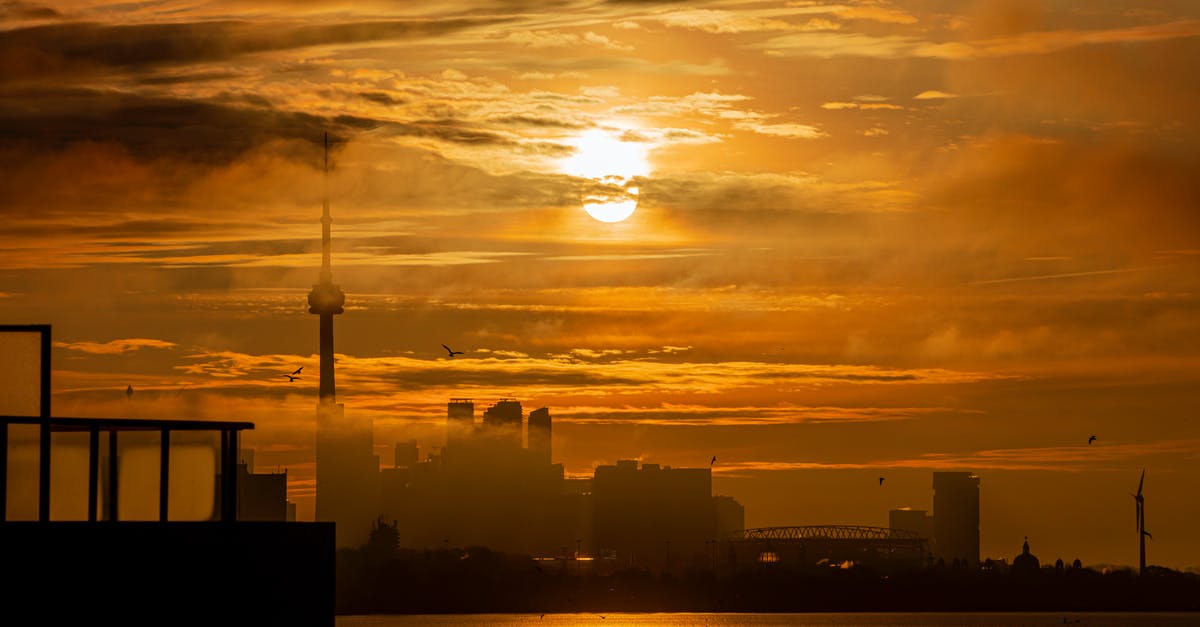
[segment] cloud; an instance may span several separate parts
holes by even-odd
[[[964,60],[1007,57],[1023,55],[1044,55],[1082,46],[1143,43],[1195,37],[1200,34],[1200,20],[1186,19],[1164,23],[1120,28],[1089,30],[1064,30],[1028,32],[1013,36],[969,41],[930,41],[910,35],[872,35],[864,33],[831,33],[825,32],[791,33],[748,45],[774,56],[798,56],[824,58],[847,56],[878,58],[929,58],[951,60]]]
[[[965,413],[961,411],[947,408],[875,407],[834,407],[790,406],[758,407],[754,406],[718,407],[703,405],[665,404],[659,407],[586,407],[570,406],[555,409],[554,418],[556,423],[600,425],[634,424],[641,425],[691,427],[731,427],[837,423],[862,423],[888,421],[911,420],[926,416]]]
[[[395,356],[367,357],[337,355],[339,384],[355,389],[353,404],[377,405],[390,399],[425,394],[435,397],[447,394],[446,382],[451,374],[457,394],[470,396],[505,395],[502,391],[522,387],[529,396],[568,394],[586,398],[616,397],[621,395],[670,392],[674,394],[708,394],[765,386],[819,386],[837,383],[858,386],[967,384],[1011,377],[984,373],[961,372],[939,369],[902,369],[871,366],[735,362],[661,361],[648,354],[639,357],[624,349],[575,349],[571,354],[524,357],[474,351],[453,360]],[[176,370],[236,394],[274,394],[280,372],[315,363],[315,356],[258,355],[229,351],[197,351],[187,356],[188,363],[176,366]],[[861,419],[872,412],[867,409],[838,418],[832,409],[806,412],[810,420],[841,420],[853,415]],[[893,415],[911,416],[921,412],[905,410]],[[795,415],[804,415],[806,410],[796,410]]]
[[[442,19],[384,20],[313,24],[282,21],[215,21],[170,23],[110,24],[73,22],[48,24],[8,30],[0,39],[0,58],[7,62],[0,64],[0,82],[19,80],[41,81],[51,76],[92,74],[110,68],[138,71],[156,66],[222,61],[249,54],[333,44],[347,44],[385,40],[432,38],[470,28],[498,23],[499,18],[449,18]]]
[[[784,8],[759,8],[739,7],[734,10],[710,9],[684,9],[643,16],[642,20],[659,22],[668,27],[691,29],[713,34],[727,34],[839,30],[842,24],[825,17],[811,17],[824,14],[850,21],[860,20],[894,24],[913,24],[918,20],[903,10],[879,6],[849,6],[791,2]]]
[[[845,6],[831,7],[832,12],[839,17],[848,20],[864,20],[895,24],[913,24],[918,21],[916,17],[903,10],[882,6],[862,5],[860,6]]]
[[[759,134],[797,139],[815,139],[828,136],[829,135],[816,126],[793,123],[765,123],[758,121],[745,121],[734,124],[736,128],[752,131]]]
[[[0,106],[0,132],[9,138],[5,156],[15,156],[12,149],[26,157],[45,151],[58,151],[73,143],[104,143],[122,146],[135,156],[144,159],[176,155],[205,163],[228,162],[260,146],[275,141],[297,142],[292,150],[315,157],[323,134],[331,131],[336,148],[346,134],[375,126],[375,121],[349,116],[328,119],[306,113],[276,110],[272,107],[233,101],[139,95],[117,91],[74,88],[30,88],[10,90]]]
[[[784,211],[800,214],[848,213],[907,210],[914,199],[895,182],[863,180],[844,183],[826,180],[805,173],[773,173],[751,174],[731,172],[708,172],[657,176],[638,182],[640,200],[648,206],[661,206],[700,209]],[[771,216],[771,222],[779,217]]]
[[[0,22],[30,22],[63,19],[63,14],[51,7],[19,0],[0,2]]]
[[[738,12],[708,9],[687,9],[689,10],[674,11],[659,15],[653,18],[669,27],[688,28],[716,34],[755,32],[786,31],[793,30],[797,27],[786,21],[772,17],[766,12]]]
[[[926,90],[912,97],[915,100],[934,100],[955,98],[959,97],[955,94],[949,93],[937,90]]]
[[[969,282],[968,285],[981,285],[1007,283],[1029,281],[1042,281],[1058,279],[1083,277],[1114,274],[1130,272],[1136,270],[1132,268],[1119,268],[1113,269],[1088,271],[1065,273],[1001,278],[997,279],[980,280]]]
[[[142,338],[115,339],[105,343],[81,341],[71,342],[54,342],[54,347],[98,355],[106,355],[119,354],[136,351],[145,348],[170,349],[177,347],[175,343],[162,340]]]
[[[1200,452],[1200,439],[1173,439],[1142,443],[1122,443],[1098,448],[1094,446],[1040,447],[980,450],[968,453],[926,453],[915,457],[848,462],[802,461],[749,461],[725,460],[713,471],[719,473],[732,473],[748,471],[765,471],[875,469],[960,470],[1005,470],[1067,472],[1111,469],[1114,463],[1163,456],[1192,456]]]
[[[836,110],[840,110],[851,109],[868,111],[883,110],[904,110],[905,108],[901,106],[893,104],[880,102],[836,102],[826,102],[821,105],[821,109]]]
[[[632,46],[615,42],[605,36],[590,31],[580,34],[557,31],[510,31],[498,37],[502,41],[521,45],[533,48],[567,48],[590,45],[611,50],[626,51],[634,50]]]

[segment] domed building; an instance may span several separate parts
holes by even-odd
[[[1030,548],[1027,536],[1023,544],[1022,553],[1016,556],[1013,560],[1010,572],[1015,575],[1030,575],[1037,574],[1040,569],[1040,562],[1038,558],[1030,552]]]

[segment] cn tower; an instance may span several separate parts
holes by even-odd
[[[334,356],[333,335],[333,316],[344,313],[345,296],[340,287],[332,282],[331,263],[331,219],[328,189],[329,149],[328,132],[324,136],[323,215],[321,219],[322,227],[322,262],[318,283],[313,285],[312,291],[308,294],[309,312],[320,316],[319,336],[320,340],[320,365],[319,404],[335,404]]]
[[[366,542],[372,523],[378,514],[378,487],[379,461],[373,452],[373,422],[368,416],[345,415],[344,405],[336,401],[334,369],[333,316],[344,313],[345,296],[340,287],[332,282],[331,263],[331,223],[328,176],[329,168],[329,140],[327,132],[324,137],[324,166],[322,230],[322,263],[318,280],[308,295],[309,313],[319,315],[320,380],[317,412],[315,449],[316,469],[315,517],[317,521],[335,523],[335,541],[338,548],[360,546]]]

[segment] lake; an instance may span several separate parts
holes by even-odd
[[[606,627],[828,627],[839,626],[862,627],[1047,627],[1055,625],[1079,625],[1083,627],[1191,627],[1200,626],[1200,612],[1050,612],[912,613],[804,613],[782,614],[708,613],[617,613],[424,615],[337,616],[336,627],[493,626],[551,626],[602,625]]]

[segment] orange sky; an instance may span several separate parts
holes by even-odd
[[[249,419],[258,469],[287,468],[301,518],[311,517],[317,325],[304,300],[319,266],[320,140],[326,130],[335,138],[329,186],[334,218],[334,279],[347,293],[347,312],[336,319],[339,402],[375,421],[377,447],[385,465],[398,439],[439,447],[447,399],[517,397],[527,409],[549,406],[555,422],[554,455],[576,477],[620,458],[702,467],[716,454],[715,488],[745,503],[748,525],[886,524],[888,508],[931,508],[931,470],[973,470],[982,477],[982,556],[1012,559],[1026,535],[1040,559],[1130,565],[1137,560],[1131,493],[1144,466],[1150,563],[1199,568],[1200,466],[1200,169],[1195,112],[1200,101],[1200,5],[1184,1],[845,1],[280,2],[269,0],[119,3],[0,2],[0,324],[53,324],[56,415]],[[581,208],[582,199],[637,201],[634,215],[616,224],[595,220]],[[301,366],[305,376],[291,384],[281,375]],[[467,354],[447,361],[442,342]]]

